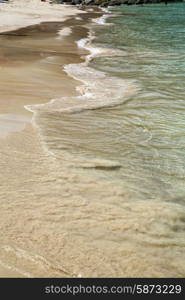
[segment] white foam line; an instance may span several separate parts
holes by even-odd
[[[37,113],[44,111],[48,112],[71,113],[78,113],[84,111],[116,106],[124,102],[131,96],[136,93],[137,88],[132,83],[122,79],[108,76],[103,71],[96,71],[95,69],[88,67],[89,61],[93,59],[96,56],[107,56],[124,55],[124,52],[119,50],[102,48],[95,47],[91,44],[95,37],[93,30],[89,29],[88,36],[76,42],[79,48],[83,48],[91,52],[85,58],[85,62],[77,64],[69,64],[64,66],[64,71],[71,77],[83,83],[84,84],[77,87],[77,91],[82,93],[80,96],[72,97],[63,97],[59,99],[51,99],[47,104],[28,105],[24,107],[33,113],[33,120],[34,124],[38,129],[41,141],[43,141],[43,145],[46,152],[54,157],[56,157],[54,153],[48,150],[44,142],[44,138],[42,135],[42,130],[36,122]]]
[[[85,61],[87,65],[94,57],[99,56],[123,56],[127,55],[127,53],[123,51],[118,49],[106,48],[102,48],[93,46],[92,43],[95,38],[95,37],[94,33],[92,29],[89,29],[88,36],[87,38],[83,38],[77,41],[76,40],[77,45],[79,48],[83,48],[89,51],[91,53],[85,57]]]
[[[108,8],[102,7],[101,6],[101,10],[106,13],[109,14],[111,13]]]
[[[44,106],[44,104],[36,104],[35,103],[34,108],[33,110],[32,105],[25,105],[24,108],[29,111],[33,113],[32,119],[31,123],[32,121],[33,126],[37,129],[38,135],[39,138],[42,145],[42,147],[47,156],[48,156],[52,159],[55,160],[56,158],[55,154],[47,148],[46,144],[44,142],[42,135],[41,130],[36,121],[37,112],[36,107]],[[52,103],[54,101],[53,99],[48,102],[48,103]]]
[[[94,22],[101,25],[105,25],[106,24],[106,20],[108,17],[108,16],[104,14],[104,15],[99,18],[95,19],[93,19]]]
[[[87,55],[85,59],[86,63],[88,63],[91,59],[99,54],[104,52],[104,50],[100,48],[94,47],[91,46],[91,42],[94,40],[95,36],[94,36],[92,31],[89,31],[88,36],[87,38],[84,38],[80,40],[76,41],[77,45],[79,48],[83,48],[89,51],[90,53],[91,54]]]
[[[111,25],[111,23],[106,23],[106,19],[108,18],[108,15],[105,15],[101,16],[102,17],[92,19],[93,23],[100,25]]]
[[[113,23],[107,23],[106,21],[109,16],[110,16],[111,12],[106,8],[101,8],[101,9],[105,14],[104,13],[101,17],[92,19],[93,22],[98,24],[101,25],[110,25]]]

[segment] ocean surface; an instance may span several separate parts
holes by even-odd
[[[4,69],[3,86],[11,80],[16,101],[23,98],[25,114],[33,117],[32,122],[34,130],[19,133],[7,141],[7,145],[1,147],[4,172],[1,177],[3,222],[2,227],[6,229],[1,242],[0,253],[0,263],[7,265],[27,277],[45,276],[104,277],[179,277],[185,276],[185,209],[185,104],[184,82],[185,54],[185,3],[161,4],[137,6],[125,6],[110,8],[101,17],[92,11],[62,23],[45,23],[17,31],[16,35],[0,37],[3,42],[2,61]],[[8,102],[11,96],[8,87],[2,95]],[[13,100],[5,111],[10,118]],[[5,173],[9,175],[9,187],[7,192]],[[14,154],[13,158],[6,155],[11,147]],[[17,69],[21,70],[17,79]]]
[[[115,48],[123,51],[123,56],[98,58],[91,64],[95,68],[111,75],[133,83],[139,90],[122,105],[109,111],[95,113],[97,120],[97,130],[101,135],[99,141],[98,153],[101,157],[112,158],[120,162],[121,168],[117,175],[123,182],[127,182],[131,196],[135,199],[159,199],[184,204],[185,188],[185,154],[184,150],[185,142],[184,128],[185,122],[185,93],[184,89],[185,71],[185,56],[184,52],[185,42],[185,21],[184,17],[185,9],[185,3],[165,4],[113,8],[111,13],[116,14],[107,20],[113,25],[98,29],[96,43],[99,47]]]
[[[97,21],[106,25],[91,27],[89,40],[93,42],[88,44],[88,39],[83,39],[78,42],[79,47],[85,47],[92,52],[88,59],[89,65],[66,65],[66,70],[70,75],[83,81],[85,85],[83,96],[71,100],[65,99],[57,101],[42,110],[53,111],[57,115],[50,115],[47,121],[47,127],[40,121],[48,147],[60,156],[64,152],[71,156],[71,159],[98,168],[102,169],[102,176],[112,184],[112,179],[117,184],[126,186],[129,197],[135,201],[140,199],[149,201],[160,200],[184,204],[185,188],[185,137],[184,133],[185,117],[185,105],[184,80],[185,56],[184,52],[185,42],[185,21],[184,17],[185,9],[185,3],[179,3],[167,5],[160,4],[126,7],[128,6],[116,7],[108,11],[111,17],[107,15]],[[48,131],[52,132],[51,136]]]

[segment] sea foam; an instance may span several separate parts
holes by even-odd
[[[95,38],[94,32],[91,30],[89,30],[88,37],[81,39],[76,42],[79,48],[84,48],[90,52],[85,58],[85,62],[78,64],[69,64],[64,66],[64,71],[71,77],[79,81],[80,80],[83,84],[77,87],[77,90],[79,95],[74,97],[64,97],[53,99],[48,103],[39,105],[32,105],[26,106],[27,109],[33,111],[42,111],[62,113],[79,113],[88,110],[92,110],[104,108],[113,107],[122,104],[126,101],[138,91],[138,87],[133,81],[111,76],[102,71],[96,70],[88,65],[95,57],[104,56],[122,56],[126,55],[124,51],[113,49],[96,47],[91,43]]]
[[[62,29],[58,31],[58,34],[57,39],[62,39],[67,36],[69,36],[72,32],[72,28],[70,27],[66,27],[62,28]]]

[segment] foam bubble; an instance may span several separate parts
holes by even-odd
[[[58,31],[58,35],[57,39],[61,39],[66,36],[69,36],[72,32],[72,28],[70,27],[66,27],[62,28],[62,29]]]
[[[106,19],[109,17],[106,15],[104,15],[99,18],[93,19],[94,22],[101,25],[105,25],[106,23]]]
[[[80,20],[81,22],[82,18],[80,17],[75,17],[76,20]]]
[[[90,54],[86,56],[86,64],[96,56],[124,56],[128,54],[122,50],[109,48],[95,47],[96,46],[92,45],[92,42],[95,38],[94,32],[90,29],[87,38],[79,39],[81,40],[76,41],[77,45],[79,48],[83,48],[89,51],[90,53]]]
[[[107,9],[109,8],[101,7],[101,10],[106,13],[110,14],[111,12]]]

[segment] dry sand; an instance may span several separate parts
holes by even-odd
[[[80,11],[76,7],[67,5],[62,5],[52,4],[52,5],[46,2],[42,2],[39,0],[13,0],[7,3],[0,3],[0,32],[8,31],[13,30],[31,25],[40,23],[46,21],[63,21],[68,17],[72,15],[76,14]]]

